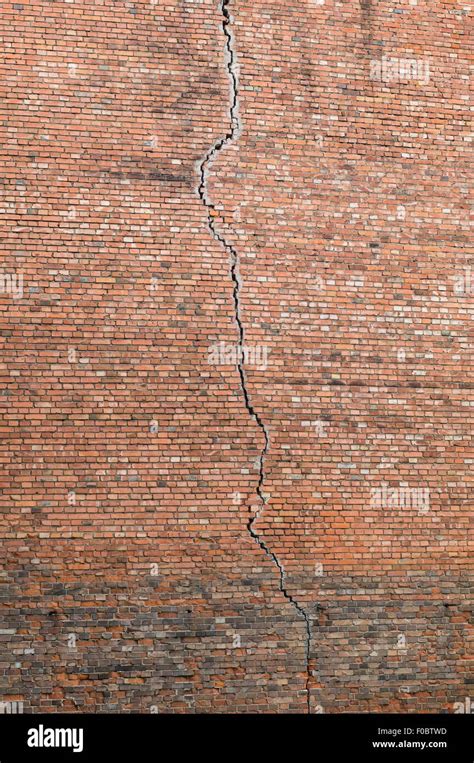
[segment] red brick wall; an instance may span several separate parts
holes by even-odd
[[[164,711],[452,711],[471,694],[469,610],[472,561],[468,521],[472,513],[472,316],[474,301],[474,256],[469,244],[469,7],[457,0],[269,2],[265,0],[61,1],[3,3],[2,154],[1,324],[3,421],[2,534],[6,548],[1,699],[23,701],[25,710]]]

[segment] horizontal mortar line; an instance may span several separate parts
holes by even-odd
[[[427,385],[419,386],[393,384],[365,384],[352,382],[335,384],[319,382],[313,382],[309,380],[294,381],[293,383],[296,387],[306,386],[322,388],[332,388],[336,387],[341,388],[353,388],[381,390],[393,389],[420,390],[424,390],[455,391],[474,389],[474,383],[466,383],[459,385],[449,385],[444,386],[436,385]],[[281,379],[272,377],[271,384],[280,384],[285,387],[291,387],[293,384],[286,379]]]

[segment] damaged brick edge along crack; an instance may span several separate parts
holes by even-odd
[[[260,503],[260,509],[255,512],[249,507],[249,519],[247,523],[247,529],[251,537],[272,561],[279,573],[279,588],[284,597],[289,601],[299,615],[304,619],[306,630],[306,694],[307,712],[311,713],[311,701],[310,686],[311,672],[310,667],[311,627],[309,617],[303,608],[288,591],[285,586],[285,571],[277,556],[254,529],[254,525],[267,502],[267,498],[263,491],[263,485],[265,478],[265,460],[270,445],[269,430],[252,404],[248,390],[243,357],[245,330],[241,315],[240,295],[242,284],[239,269],[239,256],[237,250],[217,230],[214,216],[215,206],[209,199],[207,189],[207,177],[212,163],[219,153],[241,135],[241,125],[238,113],[238,78],[233,33],[231,28],[232,18],[229,10],[230,0],[221,0],[219,7],[222,15],[222,29],[225,39],[225,61],[230,84],[230,106],[229,110],[230,122],[228,131],[215,141],[199,164],[200,183],[197,190],[202,203],[206,209],[208,227],[213,237],[219,242],[229,255],[230,263],[230,275],[233,286],[233,298],[236,324],[238,329],[238,344],[239,350],[237,364],[241,387],[246,409],[263,434],[264,443],[259,458],[259,477],[256,490]]]

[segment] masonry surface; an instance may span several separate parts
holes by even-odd
[[[0,307],[2,418],[1,534],[3,541],[0,701],[22,701],[25,711],[198,712],[450,712],[472,694],[472,483],[474,253],[469,236],[471,129],[469,114],[469,36],[473,8],[456,0],[378,1],[169,0],[32,2],[3,4],[2,137]],[[232,355],[209,361],[214,348],[234,348]]]

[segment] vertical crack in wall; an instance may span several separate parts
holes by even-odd
[[[243,397],[248,412],[261,431],[264,442],[259,458],[259,476],[256,492],[260,501],[260,509],[255,511],[249,506],[249,519],[247,523],[247,530],[252,538],[272,561],[279,571],[279,590],[304,620],[306,629],[306,691],[307,713],[311,712],[310,680],[311,676],[310,665],[311,629],[310,620],[304,609],[287,590],[285,586],[285,571],[277,556],[254,529],[254,525],[267,502],[267,498],[263,491],[263,485],[265,478],[265,460],[270,445],[269,430],[252,404],[248,390],[244,361],[244,351],[245,330],[241,315],[240,294],[242,285],[239,269],[239,256],[237,250],[216,230],[215,217],[215,205],[209,200],[206,185],[210,166],[220,151],[230,144],[239,136],[241,128],[238,112],[238,79],[229,7],[231,0],[221,0],[220,7],[222,15],[222,28],[225,38],[225,56],[230,85],[230,126],[225,135],[216,140],[200,164],[200,182],[198,188],[200,198],[207,211],[208,226],[212,235],[224,248],[230,256],[230,275],[233,285],[233,297],[235,316],[238,329],[238,342],[237,365]]]

